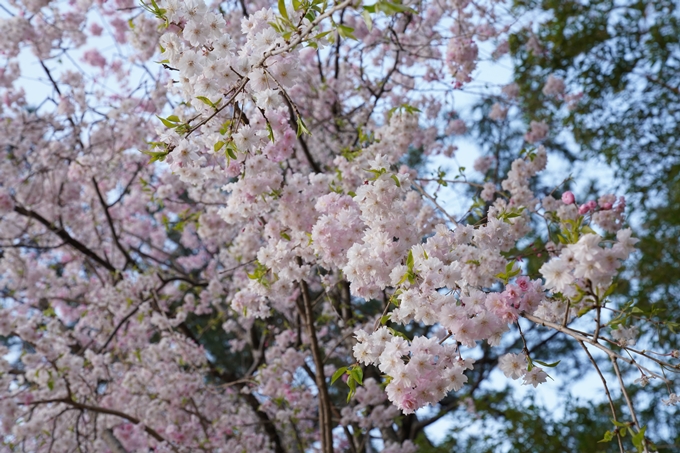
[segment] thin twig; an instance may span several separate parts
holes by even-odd
[[[599,367],[589,351],[583,342],[579,341],[580,346],[583,348],[598,374],[603,384],[605,391],[610,407],[612,413],[613,421],[618,422],[615,408],[606,380],[601,371]],[[616,434],[619,447],[621,453],[625,453],[622,443],[621,436],[617,426]]]
[[[434,197],[433,197],[429,194],[418,184],[413,184],[413,185],[421,194],[427,198],[446,216],[454,225],[458,225],[458,221],[457,221],[451,216],[447,213],[445,209],[440,206]]]

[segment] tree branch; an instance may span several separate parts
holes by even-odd
[[[110,272],[115,274],[119,271],[106,260],[100,257],[86,246],[73,237],[66,231],[50,222],[39,214],[31,210],[19,206],[15,206],[14,211],[23,216],[35,219],[61,238],[65,242],[106,269]]]
[[[126,262],[123,269],[127,268],[128,264],[134,264],[134,261],[129,254],[122,245],[116,232],[115,229],[112,218],[109,211],[109,207],[105,201],[100,190],[99,191],[98,183],[93,175],[92,180],[93,184],[102,208],[103,209],[115,243],[117,247],[125,257]]]
[[[319,397],[319,420],[321,432],[322,453],[333,453],[332,417],[331,412],[331,403],[324,374],[324,362],[316,333],[311,300],[307,283],[303,279],[299,284],[302,296],[302,307],[300,307],[308,332],[312,354],[316,370],[315,374],[317,389]]]

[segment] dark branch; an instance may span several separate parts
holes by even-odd
[[[106,269],[110,272],[115,274],[119,271],[106,260],[102,258],[79,241],[71,236],[67,231],[53,224],[39,214],[31,210],[19,206],[15,206],[14,211],[23,216],[35,219],[59,237],[66,243],[70,245],[77,250]]]

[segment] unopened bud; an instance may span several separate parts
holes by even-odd
[[[575,202],[575,198],[574,194],[570,191],[568,191],[563,193],[561,198],[563,202],[563,203],[568,204],[566,205],[572,204]]]

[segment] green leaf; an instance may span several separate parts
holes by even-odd
[[[208,98],[204,96],[197,96],[196,98],[201,101],[205,104],[213,108],[215,108],[216,107],[214,103]]]
[[[329,30],[329,31],[318,33],[320,34],[315,35],[312,39],[317,40],[321,39],[329,34],[333,30]]]
[[[596,234],[596,233],[590,226],[586,225],[584,225],[581,229],[581,231],[585,234]]]
[[[395,3],[381,0],[376,5],[379,10],[383,12],[387,15],[393,15],[399,13],[416,13],[412,8]]]
[[[414,266],[414,259],[412,250],[409,250],[409,252],[407,258],[406,264],[409,271],[412,271]]]
[[[269,121],[266,122],[266,127],[268,132],[268,136],[271,142],[274,143],[274,134],[273,130]]]
[[[632,438],[632,442],[639,452],[642,452],[644,449],[644,437],[646,429],[646,426],[643,426],[638,433],[634,434],[631,431]]]
[[[347,400],[348,404],[349,402],[356,392],[356,383],[351,373],[347,381],[348,386],[350,390],[348,394]]]
[[[350,375],[359,385],[363,385],[363,372],[360,366],[356,366],[350,370]]]
[[[373,22],[369,12],[368,10],[364,9],[361,14],[363,18],[367,28],[368,28],[369,32],[372,31],[373,26]]]
[[[357,39],[353,34],[354,28],[344,25],[338,24],[338,32],[341,37],[354,40],[358,40]]]
[[[404,340],[410,341],[410,340],[406,334],[402,332],[398,331],[393,328],[389,328],[388,326],[388,330],[393,334],[391,335],[399,337],[406,339]]]
[[[279,33],[283,33],[283,28],[278,25],[277,24],[277,23],[272,22],[268,22],[269,25],[273,28]]]
[[[348,369],[348,367],[340,367],[332,376],[331,381],[331,385],[333,385],[335,381],[345,374]]]
[[[600,443],[610,442],[613,439],[614,435],[614,433],[610,431],[606,431],[604,434],[604,438],[597,442]]]
[[[218,141],[214,146],[214,151],[217,152],[225,145],[225,142],[223,141]]]
[[[156,161],[164,161],[167,156],[170,153],[167,151],[142,151],[142,153],[147,155],[151,157],[151,158],[148,163],[152,163]]]
[[[401,187],[399,180],[397,176],[393,174],[392,176],[391,174],[391,178],[396,182],[394,183],[398,186],[396,187]]]
[[[311,132],[309,131],[301,117],[297,117],[297,137],[300,137],[303,133],[307,135],[311,135]]]
[[[282,17],[288,21],[289,21],[289,19],[284,0],[278,0],[278,8],[280,13]]]
[[[587,306],[580,309],[577,314],[577,317],[581,317],[587,313],[590,312],[593,307],[591,306]]]
[[[226,151],[225,151],[228,157],[235,160],[236,158],[237,160],[237,155],[235,151],[235,147],[233,143],[229,143],[227,146]]]
[[[161,117],[157,115],[157,117],[166,127],[174,129],[179,125],[175,123],[180,120],[176,116],[172,116],[167,119]],[[177,118],[176,122],[172,122],[170,118]]]
[[[557,366],[560,362],[559,359],[557,362],[549,363],[544,362],[537,360],[534,359],[534,363],[535,362],[543,366],[552,368]]]
[[[615,290],[617,286],[616,283],[612,283],[614,284],[611,284],[603,296],[603,298],[605,298],[611,295]],[[640,311],[641,313],[641,310]]]

